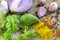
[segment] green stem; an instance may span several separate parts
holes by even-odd
[[[25,34],[28,30],[28,26],[24,26],[23,29]]]
[[[35,30],[30,30],[28,31],[20,36],[21,37],[14,39],[17,40],[26,40],[28,38],[32,38],[37,36],[38,35]]]

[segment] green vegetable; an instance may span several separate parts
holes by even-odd
[[[19,30],[19,27],[18,29],[17,25],[19,22],[18,18],[20,17],[17,15],[9,15],[8,17],[7,15],[6,21],[6,25],[7,31],[3,34],[2,39],[3,40],[12,40],[12,36],[11,38],[13,32],[15,32]]]
[[[1,33],[6,29],[5,24],[6,26],[6,15],[2,13],[0,16],[0,33]]]
[[[12,31],[15,32],[19,29],[17,26],[19,22],[19,16],[17,15],[13,15],[15,14],[7,16],[6,21],[7,21],[6,26],[7,29],[11,28]]]
[[[6,17],[3,16],[4,19],[3,19],[0,23],[2,24],[4,24],[4,25],[0,27],[0,28],[4,28],[5,26],[6,32],[5,31],[2,37],[2,40],[12,40],[12,33],[13,33],[19,30],[18,26],[19,22],[21,23],[23,27],[22,27],[24,31],[24,34],[23,34],[14,40],[26,40],[28,38],[32,38],[37,36],[38,35],[36,31],[34,30],[28,30],[28,26],[32,24],[40,22],[40,20],[36,17],[30,14],[26,14],[21,16],[20,21],[19,20],[19,16],[14,14],[13,15],[9,15]],[[2,23],[1,23],[2,21],[5,23]]]
[[[23,34],[19,37],[14,40],[26,40],[28,38],[32,38],[37,36],[38,35],[36,31],[34,30],[28,30],[28,26],[33,24],[36,23],[40,22],[40,20],[36,17],[30,14],[25,14],[21,16],[20,21],[20,22],[23,26],[24,34]]]
[[[26,40],[28,38],[32,38],[37,36],[38,35],[35,30],[30,30],[28,31],[20,36],[21,37],[14,39],[17,40]]]
[[[23,30],[25,34],[28,30],[28,26],[23,26]]]
[[[24,25],[28,26],[33,24],[36,23],[40,22],[40,21],[37,17],[32,15],[33,14],[25,14],[21,16],[20,21],[21,24]]]
[[[2,40],[12,40],[12,30],[10,29],[8,29],[4,34],[2,37]]]

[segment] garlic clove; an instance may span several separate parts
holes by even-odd
[[[54,11],[58,9],[58,4],[56,2],[52,2],[49,6],[48,10],[50,11]]]
[[[40,7],[38,12],[38,16],[41,17],[45,15],[46,13],[46,9],[44,7]]]

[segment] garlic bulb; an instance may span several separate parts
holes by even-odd
[[[8,0],[8,4],[9,8],[12,12],[17,12],[21,13],[26,11],[29,10],[32,6],[32,0]]]

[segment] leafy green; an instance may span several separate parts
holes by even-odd
[[[2,37],[2,40],[12,40],[12,37],[11,39],[12,35],[12,30],[10,29],[8,29],[4,34]]]
[[[28,26],[33,24],[36,23],[40,22],[40,20],[35,16],[31,14],[25,14],[21,16],[20,21],[21,24],[24,25]]]
[[[6,15],[2,13],[0,16],[0,33],[1,33],[6,29],[5,24],[6,26]]]
[[[6,30],[3,35],[2,38],[2,40],[12,40],[12,33],[17,32],[19,29],[18,24],[20,23],[24,26],[22,27],[24,31],[24,34],[23,34],[14,40],[26,40],[28,38],[32,38],[37,36],[38,35],[36,31],[34,30],[28,30],[28,26],[35,23],[40,22],[40,20],[36,17],[30,14],[26,14],[22,16],[21,17],[21,18],[17,15],[13,14],[14,15],[8,15],[7,17],[3,15],[2,15],[0,24],[0,29],[1,29],[1,28],[6,29]],[[20,20],[18,19],[20,18]],[[0,30],[0,31],[1,31],[1,30]]]
[[[17,26],[19,22],[19,16],[17,15],[13,15],[15,14],[7,16],[6,21],[7,21],[6,26],[7,29],[11,28],[12,31],[15,32],[19,29]]]
[[[17,15],[13,15],[15,14],[7,16],[6,21],[6,29],[7,29],[5,33],[3,34],[2,39],[3,40],[13,40],[11,39],[12,33],[18,31],[19,29],[17,26],[19,22],[18,18],[20,17]]]
[[[28,30],[28,26],[23,26],[23,30],[25,34]]]
[[[26,40],[28,38],[32,38],[37,36],[38,35],[36,31],[34,30],[30,30],[28,31],[20,36],[21,37],[14,39],[17,40]]]

